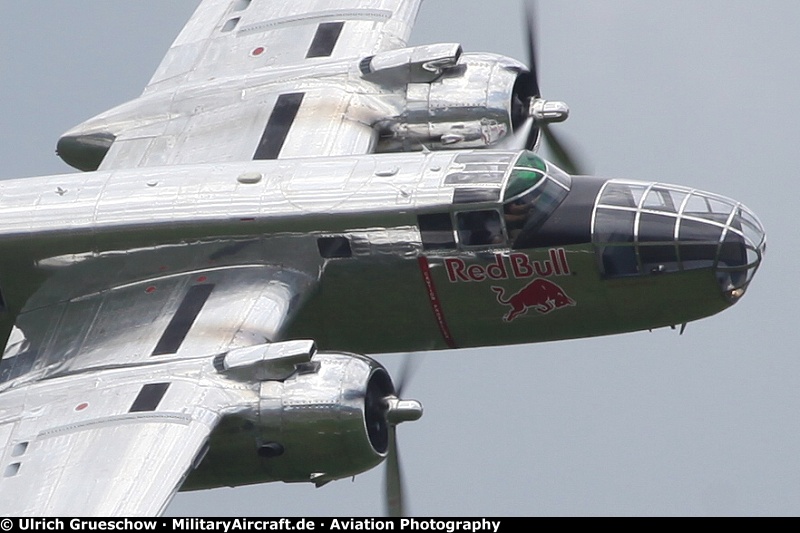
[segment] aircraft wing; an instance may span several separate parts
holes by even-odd
[[[195,361],[122,370],[106,370],[45,381],[4,393],[0,402],[0,444],[4,449],[0,488],[0,516],[152,516],[162,513],[194,463],[201,460],[205,444],[223,409],[232,403],[220,389],[203,377],[200,366]]]
[[[226,378],[215,365],[215,357],[241,350],[248,351],[272,345],[314,284],[313,278],[286,267],[265,265],[217,267],[207,265],[236,254],[245,255],[256,247],[255,242],[211,242],[160,250],[146,249],[52,258],[39,265],[51,275],[20,315],[0,367],[0,464],[0,515],[27,516],[59,515],[64,516],[155,515],[162,512],[193,466],[200,462],[208,438],[221,416],[252,408],[258,402],[258,386]],[[206,265],[176,273],[147,273],[151,261],[171,262],[191,251]],[[83,284],[67,283],[66,278],[87,280]],[[121,278],[140,278],[135,282],[120,283]]]
[[[173,44],[147,86],[142,96],[96,117],[67,132],[59,142],[58,153],[70,164],[84,171],[188,164],[360,154],[371,153],[377,142],[376,121],[399,110],[377,110],[368,95],[379,89],[362,79],[361,60],[405,46],[422,0],[316,0],[302,1],[248,0],[204,0]]]
[[[300,1],[250,0],[204,0],[175,41],[144,92],[159,91],[182,84],[248,73],[259,68],[313,65],[328,60],[370,56],[379,52],[405,47],[422,0],[312,0]]]

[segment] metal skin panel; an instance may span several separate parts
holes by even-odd
[[[500,302],[492,287],[502,288],[506,299],[541,277],[525,270],[515,275],[509,259],[513,253],[527,257],[523,264],[539,262],[543,272],[548,274],[551,249],[511,252],[507,250],[488,250],[482,253],[454,252],[446,257],[426,254],[450,340],[442,332],[421,276],[417,259],[366,258],[359,264],[340,262],[329,265],[320,283],[322,289],[292,324],[288,336],[311,336],[327,349],[349,349],[367,354],[529,343],[612,334],[681,324],[720,312],[732,304],[723,297],[712,269],[678,273],[660,278],[635,278],[607,281],[599,275],[592,245],[563,247],[570,270],[568,275],[551,274],[544,278],[555,283],[574,303],[541,313],[532,305],[523,307],[523,313],[510,322],[503,320],[513,306]],[[497,264],[498,254],[506,264],[501,279],[450,279],[445,260],[462,260],[465,266],[463,271],[484,272]]]
[[[148,362],[154,356],[164,359],[189,358],[201,354],[221,353],[239,347],[269,342],[279,338],[284,324],[294,316],[305,292],[314,285],[311,277],[281,267],[243,264],[232,267],[215,267],[178,274],[169,274],[72,298],[67,301],[46,305],[21,313],[16,324],[29,343],[29,347],[15,358],[29,362],[15,364],[11,378],[28,380],[93,368]],[[169,330],[188,292],[194,287],[212,285],[214,289],[175,347],[164,350],[160,341]],[[103,271],[119,261],[98,260],[83,263],[69,272],[59,272],[58,279]],[[146,260],[151,253],[132,253],[126,258],[137,264],[139,259]],[[31,300],[46,299],[48,283]],[[9,359],[3,366],[14,365]]]
[[[502,338],[504,342],[525,343],[534,337],[537,342],[604,335],[611,331],[620,333],[684,323],[728,308],[711,271],[688,272],[663,280],[643,278],[612,284],[606,283],[599,277],[592,247],[584,245],[481,255],[457,254],[448,256],[449,261],[461,257],[467,267],[451,277],[444,259],[430,259],[443,309],[455,342],[464,347],[484,345],[487,338]],[[510,299],[530,285],[532,281],[543,279],[559,288],[534,303],[526,302],[517,308],[512,302],[507,304],[500,301]],[[468,274],[473,267],[473,273],[486,272],[487,279],[475,281]],[[495,280],[488,278],[490,274],[509,278]],[[559,301],[559,293],[565,295],[570,301]],[[516,308],[520,311],[518,315],[510,315]],[[504,293],[500,294],[493,288],[500,288]],[[470,308],[470,314],[459,311]],[[655,307],[653,301],[664,302]],[[546,308],[548,299],[553,307]]]

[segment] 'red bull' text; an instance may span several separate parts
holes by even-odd
[[[548,250],[549,259],[541,261],[533,261],[524,253],[513,253],[508,255],[500,253],[495,254],[494,261],[487,264],[467,264],[462,258],[448,258],[444,260],[445,267],[448,279],[451,283],[460,282],[480,282],[488,280],[523,279],[538,277],[566,276],[571,274],[566,254],[563,248]]]

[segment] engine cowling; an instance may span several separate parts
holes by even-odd
[[[300,481],[312,481],[318,484],[364,472],[379,464],[387,455],[389,438],[385,399],[394,395],[394,386],[385,368],[370,358],[352,354],[321,353],[314,356],[310,363],[300,366],[297,373],[285,381],[269,381],[262,383],[258,425],[260,452],[266,459],[263,466],[273,479],[287,482]]]
[[[408,83],[404,110],[397,116],[385,120],[377,125],[380,135],[377,151],[386,152],[417,150],[427,148],[431,150],[484,148],[494,146],[522,127],[529,114],[529,102],[534,95],[531,75],[523,64],[509,58],[493,54],[470,54],[461,54],[455,64],[442,69],[440,75],[433,81]]]
[[[218,372],[228,377],[233,387],[243,387],[256,393],[253,404],[241,406],[224,417],[211,435],[207,452],[180,490],[191,490],[277,481],[290,482],[313,482],[319,486],[335,479],[350,477],[375,467],[388,456],[391,426],[421,417],[422,407],[418,402],[399,400],[388,372],[381,364],[365,356],[343,353],[318,353],[312,341],[289,341],[238,349],[216,357],[213,363]]]

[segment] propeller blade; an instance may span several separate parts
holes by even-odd
[[[518,151],[532,148],[536,141],[536,135],[534,129],[534,118],[528,117],[522,125],[514,131],[512,135],[506,136],[497,146],[498,150]]]
[[[395,391],[396,396],[402,398],[403,396],[403,392],[418,368],[419,367],[421,354],[405,354],[403,365],[400,371],[400,376],[395,382]]]
[[[547,124],[542,124],[540,128],[550,151],[556,164],[565,171],[572,175],[584,175],[587,173],[584,166],[580,163],[580,159],[575,156],[576,150],[568,147],[567,143],[560,139]]]
[[[536,9],[535,0],[524,0],[525,11],[528,59],[530,74],[527,80],[527,90],[525,94],[531,95],[527,103],[528,107],[524,113],[515,113],[514,117],[521,115],[528,117],[523,124],[518,117],[515,125],[515,134],[504,147],[508,149],[525,149],[534,150],[541,134],[555,161],[562,169],[571,174],[585,174],[584,168],[580,163],[573,150],[550,129],[549,124],[564,121],[569,115],[569,108],[562,102],[542,100],[539,82],[536,37]]]
[[[389,443],[386,461],[385,482],[385,494],[386,512],[389,517],[400,517],[405,516],[405,510],[403,497],[404,491],[397,444],[396,429],[396,425],[391,425],[389,429]]]
[[[404,498],[404,484],[402,478],[397,441],[397,425],[403,422],[417,420],[422,416],[423,409],[421,404],[415,400],[402,400],[402,392],[409,384],[413,375],[420,363],[419,354],[406,354],[400,373],[400,376],[395,385],[395,395],[384,398],[385,419],[388,424],[388,439],[385,476],[385,502],[387,515],[391,517],[400,517],[405,516]]]
[[[536,27],[535,10],[533,2],[525,1],[526,30],[528,49],[528,64],[532,80],[532,96],[539,98],[541,94],[539,83],[537,66],[536,39],[535,31]]]
[[[533,125],[533,120],[530,127],[527,131],[527,135],[525,144],[522,148],[529,150],[535,150],[540,134],[539,127]]]

